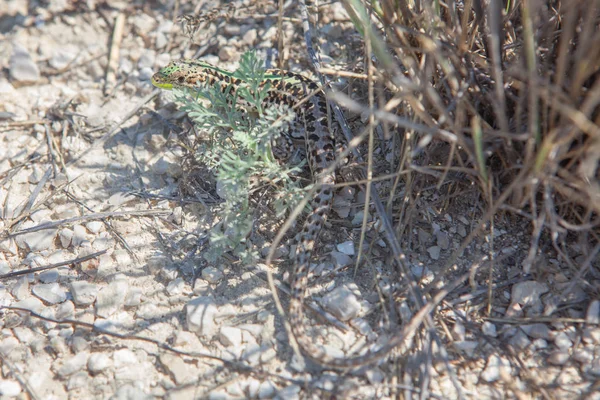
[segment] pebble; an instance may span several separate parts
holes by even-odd
[[[9,65],[9,75],[14,80],[23,83],[34,83],[40,79],[40,73],[39,69],[27,50],[17,43],[13,43],[13,51],[10,58]]]
[[[80,225],[74,225],[73,228],[73,234],[72,239],[71,241],[74,247],[80,247],[83,242],[88,241],[88,235],[87,230],[84,226]]]
[[[135,364],[139,362],[135,354],[130,349],[125,348],[117,350],[113,353],[113,359],[115,368],[120,368],[129,366]]]
[[[342,268],[344,267],[352,264],[352,258],[346,254],[336,251],[332,251],[331,254],[334,264],[336,268]]]
[[[488,336],[493,337],[497,337],[497,330],[496,326],[492,323],[488,321],[485,321],[482,325],[482,333]]]
[[[223,272],[217,268],[213,267],[207,267],[203,269],[202,274],[202,278],[210,283],[215,284],[219,282],[220,282],[223,277]]]
[[[539,323],[534,324],[524,325],[520,327],[528,336],[535,339],[539,338],[549,340],[552,338],[552,332],[549,327],[545,324]]]
[[[243,35],[242,39],[242,43],[246,46],[250,47],[254,46],[255,43],[258,37],[258,33],[256,29],[250,29]]]
[[[21,392],[21,386],[18,381],[10,380],[0,380],[0,397],[5,398],[10,398],[18,396]]]
[[[446,250],[449,248],[450,242],[448,233],[440,231],[436,233],[436,238],[437,244],[441,249]]]
[[[79,371],[69,377],[67,384],[67,389],[70,391],[75,391],[76,389],[85,388],[90,384],[90,378],[87,372],[83,371]]]
[[[60,230],[59,230],[58,234],[61,244],[62,247],[66,249],[67,248],[71,245],[72,239],[74,235],[74,231],[68,228],[64,228]]]
[[[70,290],[73,297],[73,301],[79,306],[86,306],[92,304],[96,299],[98,292],[97,285],[90,283],[86,281],[73,281],[70,285]]]
[[[88,231],[92,233],[99,233],[102,229],[104,225],[103,222],[99,221],[91,221],[85,224],[85,225]]]
[[[336,193],[336,197],[335,195],[332,206],[333,211],[341,218],[344,219],[348,217],[350,213],[351,208],[351,204],[354,198],[355,192],[353,188],[349,187],[345,187]]]
[[[428,248],[427,247],[427,252],[428,252],[431,259],[435,260],[439,260],[440,256],[441,249],[440,246],[435,245],[437,246],[432,246]]]
[[[234,48],[230,46],[223,46],[225,47],[221,47],[218,53],[218,56],[220,60],[224,62],[229,61],[230,61],[237,52],[238,51]]]
[[[225,346],[241,347],[242,343],[242,332],[239,328],[233,327],[229,327],[225,326],[220,329],[220,333],[219,338],[221,343]]]
[[[37,298],[33,297],[28,298],[20,301],[13,304],[12,305],[12,306],[29,310],[34,312],[39,313],[44,307],[43,303]]]
[[[510,363],[505,359],[501,358],[494,354],[492,354],[488,359],[486,366],[484,370],[480,376],[482,380],[489,383],[497,381],[501,377],[502,373],[510,375],[511,371]]]
[[[342,3],[337,2],[332,4],[331,5],[329,15],[332,21],[348,21],[349,17],[347,12]]]
[[[472,341],[466,340],[464,341],[458,341],[454,342],[454,347],[465,354],[470,357],[473,356],[474,352],[480,344],[476,341]]]
[[[127,307],[135,307],[140,305],[143,293],[143,291],[139,288],[130,288],[130,289],[125,299],[124,304]]]
[[[19,278],[16,284],[14,284],[10,290],[12,295],[18,300],[23,300],[30,297],[29,285],[29,281],[27,277],[23,276],[24,277]]]
[[[88,361],[89,356],[89,352],[80,352],[75,355],[64,362],[64,363],[58,370],[58,375],[64,378],[73,374],[79,371],[84,368]]]
[[[566,364],[570,357],[568,353],[569,352],[559,351],[553,351],[548,357],[548,361],[550,364],[557,365],[562,365]]]
[[[356,317],[357,317],[361,309],[361,305],[356,296],[347,286],[340,286],[324,296],[322,300],[323,307],[342,321],[347,321]]]
[[[188,330],[199,334],[203,336],[212,336],[216,331],[216,325],[214,319],[214,317],[217,312],[216,304],[213,298],[209,297],[198,297],[191,300],[185,305],[187,328]]]
[[[513,284],[511,295],[511,303],[517,303],[523,306],[532,306],[538,304],[540,301],[540,296],[548,291],[549,289],[547,285],[543,283],[539,283],[535,281],[527,281],[523,282],[520,282],[514,285]]]
[[[588,307],[586,314],[586,321],[587,323],[596,325],[600,324],[600,300],[593,300]]]
[[[50,283],[57,282],[59,275],[58,271],[55,269],[51,269],[53,270],[49,270],[41,272],[38,276],[39,280],[43,283]]]
[[[72,318],[74,315],[75,307],[72,301],[65,301],[58,306],[56,312],[56,318],[59,320],[63,320]]]
[[[509,344],[519,350],[523,350],[530,346],[531,345],[531,341],[527,338],[527,336],[522,330],[518,329],[516,333],[509,339]]]
[[[269,399],[273,397],[276,391],[276,387],[275,386],[271,381],[268,380],[261,383],[258,390],[258,398],[261,399]]]
[[[353,241],[345,241],[345,242],[337,244],[336,247],[338,251],[349,256],[353,256],[355,253],[354,245]]]
[[[592,344],[600,344],[600,327],[596,326],[590,326],[583,329],[582,339],[585,343]]]
[[[124,301],[128,290],[129,285],[125,279],[116,279],[103,288],[98,292],[95,305],[96,315],[103,318],[107,318],[115,313],[124,305]]]
[[[71,348],[74,354],[75,353],[79,353],[84,351],[88,351],[90,347],[90,343],[83,337],[79,336],[73,336],[71,340]]]
[[[560,349],[564,351],[568,350],[572,347],[573,343],[571,340],[565,332],[559,332],[554,338],[554,344]]]
[[[40,252],[45,250],[54,249],[54,239],[57,233],[57,229],[45,229],[20,235],[16,237],[16,244],[20,247],[18,248],[27,249],[33,252]],[[31,225],[24,223],[22,228],[25,228],[33,226],[33,222]]]
[[[65,291],[58,283],[54,282],[55,283],[40,284],[33,286],[32,290],[33,294],[49,304],[55,304],[64,302],[66,300],[67,296]]]
[[[57,70],[61,70],[65,68],[74,61],[77,56],[79,49],[74,45],[67,44],[63,45],[56,51],[54,53],[48,62],[51,67]]]
[[[588,365],[592,362],[594,358],[594,354],[593,353],[590,349],[585,348],[580,349],[582,348],[576,350],[573,354],[573,359],[581,363],[581,364]]]
[[[112,360],[109,355],[105,353],[96,352],[91,354],[88,360],[87,367],[91,373],[96,374],[105,370],[112,366]]]
[[[300,386],[296,385],[289,385],[278,392],[275,398],[277,400],[292,400],[299,399],[299,395],[301,388]]]
[[[183,292],[185,285],[185,281],[181,278],[177,278],[169,283],[166,288],[167,293],[172,296],[175,295],[181,294]]]

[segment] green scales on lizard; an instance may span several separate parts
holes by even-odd
[[[316,83],[302,75],[278,69],[267,69],[262,84],[270,83],[270,90],[264,101],[270,104],[284,103],[292,107],[304,101],[296,110],[297,126],[302,127],[308,161],[317,190],[311,202],[311,211],[302,229],[297,246],[291,278],[291,294],[289,312],[289,318],[292,331],[303,353],[317,363],[336,368],[350,368],[374,362],[384,354],[384,349],[351,358],[338,358],[330,356],[307,335],[303,323],[303,302],[307,288],[309,263],[316,241],[328,215],[332,202],[335,173],[331,167],[335,160],[334,138],[327,121],[327,105],[325,96]],[[243,81],[231,72],[219,68],[200,60],[182,59],[170,63],[152,76],[152,84],[159,88],[170,90],[176,88],[197,88],[203,85],[230,85],[233,93]]]

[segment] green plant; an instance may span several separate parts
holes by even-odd
[[[223,217],[210,233],[210,248],[205,257],[212,262],[229,250],[247,263],[254,262],[259,255],[247,239],[253,228],[253,211],[256,204],[252,194],[269,189],[275,194],[263,198],[275,198],[273,205],[278,218],[297,204],[303,191],[294,178],[301,170],[301,165],[282,165],[273,155],[272,144],[283,134],[287,133],[296,117],[294,111],[286,104],[266,101],[271,85],[265,78],[265,70],[253,51],[242,55],[239,68],[233,75],[241,82],[235,86],[222,84],[201,86],[196,90],[177,90],[175,94],[177,101],[183,104],[183,108],[193,120],[198,132],[204,135],[195,155],[197,161],[206,165],[216,175],[218,195],[224,199],[220,212]]]

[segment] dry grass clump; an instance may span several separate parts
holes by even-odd
[[[383,78],[373,80],[388,93],[387,113],[381,110],[377,118],[404,126],[406,134],[404,160],[398,168],[409,172],[415,179],[436,176],[439,184],[457,172],[478,183],[482,199],[487,203],[487,212],[482,221],[489,221],[502,210],[517,213],[531,220],[532,228],[530,255],[523,265],[528,273],[541,236],[549,233],[556,251],[568,262],[575,256],[584,255],[589,265],[600,249],[600,136],[598,104],[600,100],[600,7],[594,2],[571,0],[553,1],[529,0],[501,2],[476,0],[418,2],[384,0],[371,10],[363,9],[357,1],[346,1],[345,6],[378,60],[373,76]],[[575,239],[579,242],[577,255],[568,249]],[[483,223],[470,237],[474,237],[483,227]],[[408,113],[413,120],[403,119]]]

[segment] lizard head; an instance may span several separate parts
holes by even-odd
[[[151,82],[155,87],[168,90],[172,90],[175,87],[180,87],[185,86],[187,77],[189,74],[183,63],[179,61],[171,61],[168,65],[162,68],[152,76]]]
[[[182,88],[186,87],[191,88],[195,88],[205,80],[205,75],[202,71],[208,68],[213,69],[216,68],[201,60],[193,60],[184,59],[172,61],[153,75],[151,81],[154,86],[162,89],[171,90],[174,88]]]

